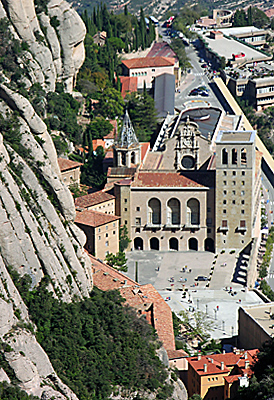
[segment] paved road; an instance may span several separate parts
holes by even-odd
[[[222,107],[215,95],[210,88],[209,97],[199,96],[187,96],[191,90],[200,86],[205,86],[209,89],[211,86],[211,80],[206,73],[205,69],[201,67],[201,63],[199,61],[200,57],[204,58],[204,54],[197,51],[193,44],[189,44],[191,45],[185,47],[187,55],[189,59],[192,66],[191,72],[188,74],[186,74],[182,80],[182,83],[180,87],[180,93],[176,93],[175,100],[175,106],[180,109],[181,109],[184,103],[188,101],[195,100],[202,100],[210,103],[212,106],[222,108]]]

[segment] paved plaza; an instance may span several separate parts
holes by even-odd
[[[241,306],[261,304],[262,301],[255,292],[246,290],[242,285],[231,282],[237,257],[237,253],[231,254],[227,253],[219,254],[217,259],[213,253],[192,251],[182,252],[168,251],[170,252],[148,251],[134,251],[127,253],[128,265],[128,270],[127,275],[134,280],[136,276],[136,261],[138,264],[138,283],[145,284],[151,283],[168,303],[173,311],[177,313],[184,309],[191,313],[198,310],[204,313],[205,317],[213,323],[214,329],[210,334],[215,339],[228,338],[237,334],[238,330],[238,308]],[[194,281],[197,276],[207,276],[211,281]],[[182,294],[187,288],[187,294],[184,299]]]

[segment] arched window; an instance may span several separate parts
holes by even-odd
[[[241,165],[246,165],[247,161],[247,157],[246,150],[247,149],[243,148],[241,150]]]
[[[233,148],[232,151],[232,164],[237,164],[237,149]]]
[[[167,204],[167,224],[170,225],[180,225],[180,202],[178,199],[174,198],[173,198],[169,200]]]
[[[126,166],[126,153],[124,152],[122,152],[121,157],[121,162],[123,166]]]
[[[195,225],[199,225],[200,223],[200,204],[198,200],[193,198],[187,201],[187,225],[190,226]]]
[[[188,242],[188,246],[189,250],[193,250],[197,251],[198,249],[198,240],[195,238],[190,238]]]
[[[131,155],[131,163],[134,164],[135,164],[135,152],[132,152]]]
[[[150,239],[150,249],[153,250],[159,250],[159,239],[155,237],[154,237]]]
[[[206,238],[204,242],[204,249],[205,251],[214,252],[215,250],[214,244],[214,240],[211,238]]]
[[[161,223],[161,204],[159,200],[155,198],[153,198],[149,200],[148,207],[148,220],[149,224],[156,225],[162,224]]]
[[[228,163],[228,153],[226,149],[223,149],[222,152],[222,164],[223,164],[227,165]]]

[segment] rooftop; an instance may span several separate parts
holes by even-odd
[[[273,313],[274,309],[274,302],[269,303],[256,306],[252,306],[242,307],[242,308],[246,314],[249,314],[252,319],[253,319],[267,332],[269,336],[274,337],[274,320],[270,317]]]
[[[62,158],[58,158],[58,164],[61,172],[63,172],[69,170],[74,169],[83,165],[82,163]]]
[[[239,35],[244,34],[255,33],[262,32],[266,32],[262,29],[260,29],[253,26],[245,26],[241,27],[237,27],[225,28],[219,29],[224,35],[231,36]]]
[[[157,67],[172,66],[176,63],[175,62],[174,58],[172,58],[157,56],[159,57],[151,57],[137,58],[125,60],[122,60],[122,63],[129,69],[144,68]]]
[[[122,89],[121,92],[123,99],[128,93],[137,92],[138,77],[132,77],[124,76],[120,76],[121,88]]]
[[[154,43],[151,49],[147,55],[147,57],[155,57],[162,56],[160,57],[176,58],[174,59],[178,60],[176,53],[175,53],[167,42],[156,42],[158,43]]]
[[[82,211],[76,211],[76,214],[75,223],[95,228],[106,224],[114,221],[119,220],[120,217],[100,212],[91,210],[84,210]]]
[[[76,207],[87,208],[104,202],[115,199],[116,198],[112,195],[104,191],[100,191],[92,193],[76,198],[75,201],[75,205]]]
[[[205,188],[205,187],[179,173],[173,172],[139,172],[137,176],[132,183],[132,187],[173,187],[182,187],[186,188],[188,187],[201,188]]]
[[[227,143],[232,142],[230,143],[239,142],[247,142],[252,143],[255,141],[256,133],[255,131],[220,131],[218,135],[216,141],[216,143],[226,142]]]
[[[228,60],[233,58],[232,54],[244,53],[245,57],[241,58],[242,61],[252,60],[252,62],[266,60],[270,57],[251,47],[246,45],[240,41],[229,38],[224,37],[217,40],[210,38],[209,35],[203,35],[202,37],[208,45],[210,49],[217,53],[220,57],[224,57]]]

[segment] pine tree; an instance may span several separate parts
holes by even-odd
[[[124,15],[127,16],[128,14],[128,10],[127,5],[125,5],[124,10]]]

